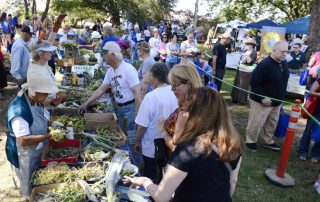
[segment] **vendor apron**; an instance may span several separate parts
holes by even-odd
[[[40,164],[41,155],[43,151],[44,145],[48,142],[46,141],[41,142],[37,145],[27,146],[23,147],[17,142],[17,147],[19,162],[19,167],[21,168],[15,170],[20,181],[20,193],[24,198],[29,199],[31,194],[31,178],[33,173]],[[28,102],[31,110],[33,119],[33,123],[30,128],[30,133],[33,135],[48,134],[48,120],[45,116],[45,111],[44,107],[37,105],[31,106],[29,102]]]

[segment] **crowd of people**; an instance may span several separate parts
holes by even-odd
[[[8,109],[7,121],[8,135],[6,151],[10,162],[15,166],[20,182],[20,193],[26,200],[30,200],[31,188],[30,181],[31,175],[39,163],[43,147],[52,136],[47,129],[50,114],[45,107],[51,105],[55,106],[66,99],[64,94],[54,95],[59,91],[56,85],[54,66],[50,66],[50,61],[54,60],[54,51],[63,57],[64,51],[62,44],[68,41],[78,42],[80,48],[90,49],[94,52],[101,53],[106,73],[101,86],[77,110],[81,115],[89,106],[107,92],[113,95],[117,108],[117,114],[119,125],[126,129],[127,142],[135,164],[143,169],[143,177],[125,177],[124,183],[130,182],[144,187],[155,201],[173,201],[231,201],[235,188],[243,154],[243,148],[240,137],[233,125],[227,105],[220,93],[226,68],[226,48],[234,39],[231,33],[226,32],[220,36],[220,40],[213,46],[213,55],[205,66],[195,38],[193,26],[187,27],[184,34],[185,39],[180,45],[176,28],[162,24],[150,30],[146,27],[142,32],[138,26],[124,32],[124,36],[116,36],[112,27],[98,20],[92,28],[86,22],[78,37],[69,25],[64,25],[59,32],[64,15],[60,15],[54,23],[48,21],[41,23],[38,17],[25,20],[20,28],[18,14],[14,26],[19,36],[12,41],[8,40],[6,34],[14,34],[3,29],[3,45],[13,44],[11,50],[11,74],[16,80],[20,90],[17,96],[11,103]],[[250,35],[245,41],[245,48],[242,54],[240,64],[250,66],[257,65],[252,72],[244,72],[238,69],[234,85],[244,89],[250,89],[255,94],[250,94],[250,109],[247,127],[245,144],[249,150],[256,152],[259,135],[263,141],[262,147],[279,151],[280,147],[274,142],[274,134],[279,118],[281,102],[269,98],[283,100],[286,92],[290,69],[296,70],[302,68],[306,62],[305,56],[298,50],[302,43],[294,43],[290,62],[286,62],[289,51],[289,44],[285,41],[279,41],[274,44],[272,53],[257,64],[258,42]],[[320,80],[318,76],[320,60],[319,49],[309,60],[310,70],[308,84],[311,96],[319,96]],[[299,155],[301,160],[307,160],[312,131],[316,126],[310,117],[299,146]],[[248,101],[248,93],[233,88],[232,101],[246,105]],[[316,164],[320,158],[320,148],[317,142],[311,152],[311,161]],[[142,62],[138,70],[131,64],[139,58]],[[205,86],[210,82],[215,82],[215,89]],[[314,185],[320,194],[320,180]],[[318,107],[314,115],[319,118],[320,108]],[[2,22],[9,22],[3,13]],[[40,34],[41,30],[46,30],[44,34]],[[1,23],[2,28],[7,23]],[[1,83],[0,88],[6,86]]]

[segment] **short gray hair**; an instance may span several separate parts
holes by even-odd
[[[108,34],[111,35],[113,35],[113,30],[111,26],[107,25],[103,25],[103,31]]]
[[[116,60],[121,61],[123,60],[123,57],[122,53],[109,52],[106,54],[112,55],[110,54],[114,54],[114,55],[116,59]]]
[[[273,45],[273,50],[277,50],[281,47],[284,46],[288,47],[289,46],[288,42],[284,41],[286,40],[282,40],[277,42]]]

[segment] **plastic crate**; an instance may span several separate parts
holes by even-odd
[[[74,164],[78,162],[78,159],[80,154],[81,144],[80,145],[81,141],[78,139],[65,139],[60,143],[53,141],[55,140],[50,140],[49,143],[45,147],[41,157],[41,165],[46,165],[51,162],[65,162],[70,164]],[[61,158],[53,159],[47,159],[47,155],[50,147],[54,148],[69,147],[78,148],[79,150],[79,151],[78,155],[74,156]]]

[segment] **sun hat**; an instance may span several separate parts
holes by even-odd
[[[41,51],[48,52],[52,52],[56,50],[58,48],[56,46],[52,46],[52,45],[48,47],[41,47],[36,49],[35,52],[40,52]]]
[[[51,94],[59,92],[59,90],[56,85],[52,82],[52,80],[48,74],[46,74],[39,72],[31,72],[27,77],[27,83],[22,84],[21,89],[18,94],[18,96],[22,96],[24,92],[28,90],[28,94],[31,96],[35,96],[35,94],[36,92],[41,93],[46,93]]]
[[[102,52],[105,53],[107,52],[112,53],[121,53],[121,49],[119,45],[116,42],[113,41],[109,42],[105,43],[105,44],[102,49]]]
[[[101,37],[100,33],[97,31],[93,31],[91,34],[91,39],[100,39]]]
[[[42,52],[52,52],[56,50],[58,48],[55,46],[53,46],[51,42],[43,40],[35,40],[31,42],[29,46],[32,53],[33,52],[37,52],[35,53]]]
[[[245,40],[245,44],[248,44],[257,45],[255,39],[251,38],[249,38]]]

